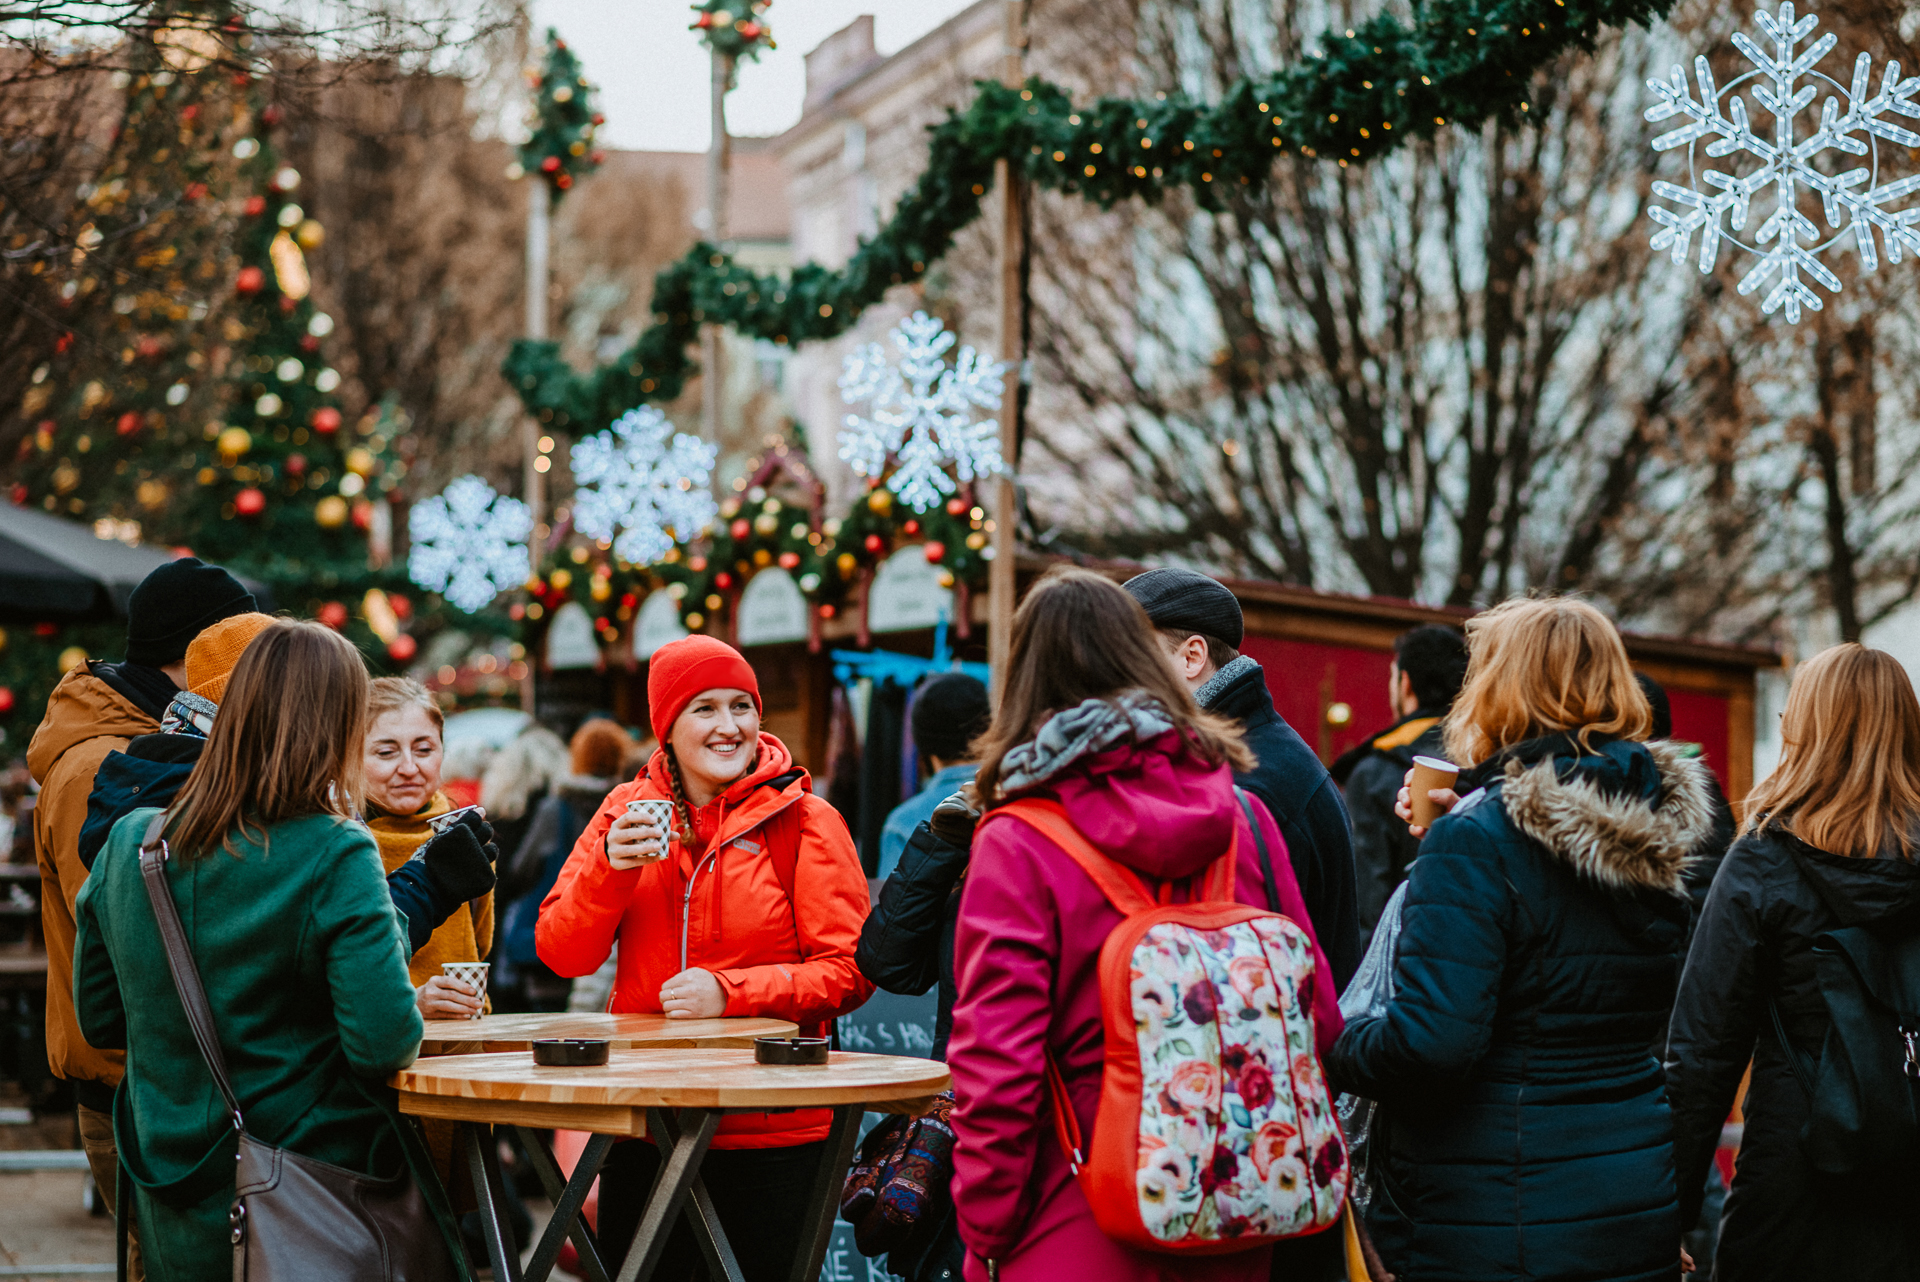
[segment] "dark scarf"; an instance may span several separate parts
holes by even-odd
[[[89,664],[89,671],[156,721],[162,718],[179,689],[165,672],[158,668],[129,661],[115,664],[95,661]]]

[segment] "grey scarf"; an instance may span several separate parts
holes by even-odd
[[[1161,703],[1138,689],[1111,699],[1093,698],[1048,718],[1033,739],[1008,751],[1002,761],[999,789],[1006,794],[1038,786],[1082,758],[1125,744],[1148,740],[1175,728]]]
[[[1232,684],[1244,673],[1258,669],[1257,662],[1244,655],[1239,655],[1221,668],[1194,692],[1195,702],[1203,709],[1208,708]]]

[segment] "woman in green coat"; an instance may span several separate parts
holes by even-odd
[[[341,637],[320,625],[281,621],[257,636],[239,662],[199,763],[166,813],[170,859],[165,871],[210,1003],[216,1032],[251,1136],[299,1154],[380,1178],[411,1167],[435,1213],[454,1260],[462,1261],[452,1220],[411,1127],[399,1118],[384,1078],[414,1061],[423,1031],[407,969],[406,930],[394,912],[374,838],[352,816],[359,805],[368,680],[359,654]],[[139,867],[138,848],[155,811],[146,808],[119,821],[78,900],[74,996],[83,1034],[97,1047],[126,1047],[128,1071],[114,1101],[115,1130],[149,1277],[158,1282],[223,1282],[231,1276],[236,1133],[179,1002]]]

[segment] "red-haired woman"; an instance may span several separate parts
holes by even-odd
[[[783,743],[760,729],[761,701],[755,672],[738,652],[714,638],[693,635],[660,648],[648,663],[650,723],[661,744],[638,779],[613,790],[574,848],[541,909],[537,929],[538,956],[561,977],[589,975],[620,945],[610,1011],[666,1013],[669,1017],[766,1016],[790,1019],[812,1034],[865,1001],[874,987],[859,974],[853,955],[869,905],[866,883],[845,823],[811,786]],[[785,1277],[799,1244],[802,1212],[829,1126],[826,1109],[776,1114],[734,1114],[723,1122],[701,1170],[748,1282]],[[658,1151],[646,1140],[615,1144],[602,1173],[599,1229],[611,1272],[625,1255],[659,1162]],[[702,1261],[684,1224],[676,1228],[655,1278],[691,1278]],[[676,818],[669,832],[626,808],[639,799],[671,800]]]

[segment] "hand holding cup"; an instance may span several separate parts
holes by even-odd
[[[1410,833],[1416,838],[1423,838],[1436,820],[1455,806],[1459,799],[1452,787],[1459,773],[1459,767],[1437,758],[1416,756],[1396,799],[1395,812],[1409,827]]]
[[[616,817],[607,834],[606,853],[610,866],[617,870],[629,870],[657,862],[665,857],[669,846],[673,807],[670,801],[655,799],[629,801],[625,812]]]

